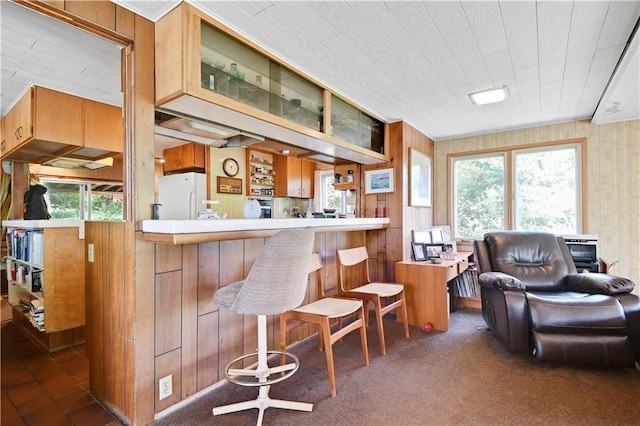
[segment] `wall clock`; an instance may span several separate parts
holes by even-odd
[[[235,159],[231,158],[228,158],[224,160],[223,165],[223,170],[225,174],[231,177],[235,176],[237,175],[239,171],[239,167],[238,163]]]

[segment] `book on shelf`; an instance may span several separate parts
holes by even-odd
[[[37,299],[33,299],[30,303],[30,310],[32,314],[39,314],[44,312],[44,304],[41,300]]]
[[[34,264],[42,265],[44,261],[43,244],[43,240],[44,236],[42,230],[28,230],[19,228],[8,231],[5,237],[7,245],[7,255],[16,259]]]
[[[457,281],[458,292],[460,297],[471,298],[480,298],[480,294],[479,287],[477,279],[477,271],[470,269],[468,269],[458,276]]]

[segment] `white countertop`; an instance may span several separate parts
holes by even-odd
[[[24,228],[28,229],[37,228],[41,229],[50,228],[78,228],[79,239],[84,239],[85,221],[81,220],[63,219],[52,219],[48,220],[10,220],[2,221],[2,227]]]
[[[212,220],[143,220],[141,229],[146,233],[177,234],[206,233],[271,230],[306,227],[321,228],[364,226],[377,226],[383,227],[389,224],[389,218],[339,218],[335,219],[321,218],[291,218],[287,219],[234,219]]]

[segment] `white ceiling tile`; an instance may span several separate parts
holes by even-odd
[[[538,65],[538,29],[536,19],[536,8],[535,3],[531,2],[501,1],[500,4],[501,13],[503,17],[505,33],[511,56],[514,70],[517,70]]]
[[[638,20],[640,13],[640,1],[611,1],[598,43],[598,49],[604,48],[626,43],[629,39],[631,35],[631,31]]]
[[[417,44],[434,69],[439,72],[447,84],[455,85],[467,82],[467,78],[462,71],[445,41],[437,30],[426,10],[421,3],[411,3],[403,7],[392,11],[399,22],[405,22],[405,28],[412,40]]]
[[[567,51],[565,72],[564,76],[563,93],[566,94],[580,93],[584,90],[588,75],[595,52],[599,31],[596,29],[600,26],[597,24],[590,26],[583,26],[570,32],[568,48]]]
[[[492,81],[492,86],[497,87],[504,85],[508,86],[511,93],[517,91],[517,87],[510,57],[508,50],[502,50],[487,54],[483,58]]]
[[[499,4],[497,1],[464,1],[462,4],[478,46],[483,55],[486,55],[493,52],[506,50],[508,47],[504,31]]]
[[[445,35],[449,33],[454,32],[469,26],[469,22],[468,21],[461,3],[457,1],[425,1],[424,4],[441,34]]]
[[[311,35],[317,40],[322,41],[335,36],[340,32],[328,21],[322,16],[318,15],[314,9],[306,2],[296,1],[288,2],[285,6],[277,2],[273,5],[282,13],[297,23],[297,27],[301,28],[307,33]]]
[[[492,80],[487,69],[483,58],[479,50],[469,26],[458,31],[450,33],[444,36],[450,50],[453,52],[457,62],[468,81],[471,86],[472,91],[476,91],[488,89],[493,87]]]
[[[354,12],[345,2],[308,2],[316,12],[320,16],[332,23],[340,32],[346,40],[372,59],[385,56],[391,53],[377,36]]]
[[[609,80],[609,78],[615,67],[617,60],[620,56],[624,46],[613,46],[613,47],[597,50],[594,56],[594,58],[581,99],[581,102],[591,101],[595,103],[599,100]]]
[[[572,6],[572,2],[539,2],[537,5],[538,27],[539,68],[541,84],[559,80],[563,77],[569,34],[569,27],[571,19]]]
[[[554,81],[541,83],[540,101],[541,111],[541,117],[544,122],[556,121],[559,117],[562,89],[562,79]]]
[[[571,24],[571,29],[576,29],[597,24],[601,25],[604,20],[610,1],[601,1],[578,1],[574,2]]]

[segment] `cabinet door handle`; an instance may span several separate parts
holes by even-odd
[[[0,144],[0,151],[4,151],[6,146],[6,144],[5,140],[1,140],[3,141]]]

